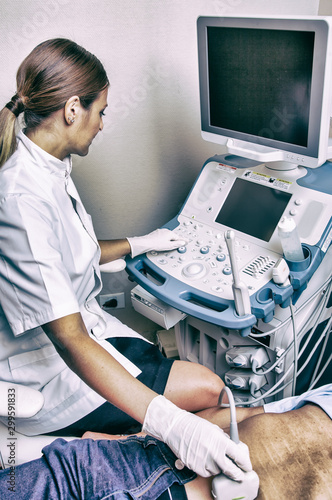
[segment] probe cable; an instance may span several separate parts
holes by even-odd
[[[328,366],[332,359],[332,353],[331,353],[328,359],[320,373],[313,382],[312,381],[309,387],[309,390],[313,388],[321,377],[324,372]]]
[[[236,418],[236,407],[233,396],[232,392],[228,386],[225,386],[220,393],[218,400],[218,406],[228,408],[229,406],[230,410],[230,439],[236,443],[240,443],[239,439],[237,423]],[[225,391],[228,397],[229,404],[225,403],[222,403],[222,398]]]
[[[257,398],[252,399],[245,402],[242,401],[236,404],[238,405],[247,406],[260,401],[267,397],[271,397],[278,393],[287,387],[288,387],[291,382],[292,384],[292,380],[288,381],[281,387],[279,387],[281,383],[285,380],[289,373],[293,370],[293,366],[294,362],[292,361],[290,365],[282,377],[267,391],[263,394]],[[332,321],[332,317],[327,326],[324,330],[320,338],[317,342],[313,351],[315,351],[324,336],[326,331],[330,325],[329,325]],[[321,377],[328,365],[332,357],[332,353],[328,360],[325,364],[319,375],[315,381],[316,382]],[[304,347],[302,348],[299,354],[299,358],[303,353]],[[298,373],[299,374],[303,371],[304,367],[302,366]],[[314,352],[312,352],[309,358],[310,360]]]
[[[296,314],[298,314],[305,307],[318,295],[323,291],[325,287],[331,285],[332,276],[331,274],[328,278],[314,294],[309,298],[296,310]],[[291,317],[289,317],[276,327],[266,332],[260,333],[251,333],[250,336],[254,338],[258,338],[272,335],[274,333],[280,329],[285,326],[291,321]]]
[[[268,396],[272,396],[276,394],[286,388],[293,381],[289,381],[280,388],[276,389],[279,385],[286,377],[291,370],[293,365],[293,361],[290,366],[282,378],[277,382],[265,393],[259,397],[248,401],[242,404],[248,405],[252,403],[260,401]],[[332,322],[332,318],[330,318],[329,322],[322,333],[320,337],[316,343],[311,353],[308,357],[305,362],[298,371],[299,376],[312,357],[326,333]],[[332,355],[331,355],[328,361],[321,370],[315,382],[320,378],[326,369],[331,359]],[[304,345],[299,353],[298,359],[300,359],[304,351],[306,346]],[[268,370],[265,372],[254,372],[259,375],[264,374],[268,372]],[[293,347],[291,343],[289,347]],[[311,339],[312,333],[310,337]]]
[[[272,387],[266,392],[260,396],[254,399],[250,400],[246,402],[241,402],[236,405],[244,405],[246,406],[259,401],[267,397],[271,397],[280,392],[289,386],[293,382],[290,380],[283,385],[282,387],[278,387],[284,380],[293,368],[293,361],[285,373],[283,377]],[[305,363],[298,371],[298,376],[302,372],[304,368],[312,357],[319,344],[324,336],[332,321],[332,318],[331,318],[328,325],[325,329],[320,338],[317,342],[311,354],[308,358]],[[321,377],[328,366],[332,358],[332,354],[331,354],[323,367],[320,371],[315,380],[311,384],[308,390],[310,390],[317,382]],[[299,354],[299,359],[303,352],[303,348]]]
[[[253,363],[252,370],[254,374],[261,375],[265,375],[271,372],[274,368],[280,364],[280,361],[282,361],[293,347],[293,342],[291,342],[284,351],[278,358],[269,368],[264,371],[257,371],[256,367],[255,362]],[[306,340],[300,352],[302,353],[305,349],[310,341],[318,325],[319,317],[322,311],[318,311],[319,312],[319,316],[315,319],[315,325],[311,327],[311,332],[307,339]],[[304,329],[308,327],[310,320],[300,329],[300,330],[298,334],[299,338]],[[283,325],[282,325],[278,328],[282,328]],[[313,321],[313,318],[311,318],[311,321]],[[317,313],[317,309],[316,312]]]
[[[317,374],[318,369],[323,359],[329,338],[330,332],[331,334],[331,328],[330,330],[327,334],[325,339],[324,346],[323,346],[314,372],[311,378],[310,385],[313,383]],[[327,332],[327,331],[331,325],[332,321],[332,316],[331,316],[323,332],[323,333]],[[327,294],[329,299],[330,295],[328,294]],[[332,288],[332,285],[330,285],[330,288]],[[319,377],[319,379],[321,375],[320,373]],[[328,291],[331,292],[331,290]]]
[[[328,293],[325,293],[320,302],[314,314],[302,327],[299,331],[298,336],[299,338],[304,329],[308,329],[311,321],[314,325],[310,327],[312,330],[310,335],[306,340],[304,345],[301,350],[301,354],[302,353],[310,341],[318,325],[321,313],[325,306],[329,296]],[[308,304],[309,300],[307,300],[296,312],[292,306],[291,308],[291,314],[289,318],[282,323],[277,327],[270,331],[266,333],[260,334],[252,334],[251,336],[255,338],[265,336],[269,336],[278,331],[291,321],[293,322],[293,331],[294,329],[294,325],[293,316],[296,315]],[[284,351],[272,365],[265,371],[256,371],[256,368],[254,364],[252,370],[254,374],[260,375],[264,375],[270,373],[283,359],[288,353],[293,346],[293,341]],[[321,291],[325,286],[328,281],[328,279],[321,288],[312,296],[310,300],[313,300]],[[326,292],[330,292],[329,288],[332,288],[332,279],[327,287]]]

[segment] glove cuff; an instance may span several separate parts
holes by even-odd
[[[143,424],[142,430],[148,434],[162,441],[166,442],[170,431],[174,425],[177,417],[186,412],[161,395],[157,395],[151,402],[148,407]]]
[[[147,238],[143,236],[139,236],[141,237],[134,237],[126,238],[130,246],[131,250],[130,254],[132,258],[133,258],[143,253],[145,253],[151,251],[152,249],[151,245],[147,245]]]
[[[133,259],[137,254],[135,254],[132,242],[133,238],[128,238],[128,237],[126,238],[130,246],[131,252],[130,250],[130,255]]]

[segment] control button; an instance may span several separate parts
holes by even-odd
[[[222,287],[218,286],[213,286],[212,289],[213,292],[222,293],[224,291]]]
[[[298,206],[302,205],[302,199],[295,199],[294,203],[295,203],[296,206]]]
[[[203,277],[206,273],[207,271],[203,263],[191,263],[189,264],[183,268],[182,272],[185,277],[190,278],[198,278]]]
[[[181,246],[183,247],[180,247],[177,249],[178,253],[182,254],[186,253],[187,249],[186,246]]]
[[[227,266],[225,266],[222,272],[223,272],[223,274],[227,275],[231,275],[232,273],[231,267]]]
[[[222,262],[226,260],[226,255],[223,253],[221,253],[217,255],[216,259],[218,262]]]
[[[205,254],[209,253],[209,247],[205,246],[203,247],[201,247],[200,252],[200,253]]]
[[[296,209],[291,209],[289,212],[291,216],[294,216],[298,214],[296,213],[298,213]]]
[[[166,265],[167,264],[167,260],[165,259],[160,258],[160,259],[157,260],[158,263],[162,265]]]

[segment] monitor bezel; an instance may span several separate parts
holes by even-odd
[[[315,16],[313,17],[199,17],[197,23],[199,75],[202,137],[206,140],[225,145],[238,144],[243,156],[260,161],[266,156],[267,161],[275,151],[275,154],[272,159],[289,161],[312,167],[316,167],[325,162],[328,157],[329,133],[331,110],[331,64],[331,34],[330,30],[331,22],[329,18]],[[304,146],[279,141],[273,138],[256,136],[241,132],[210,125],[209,100],[208,62],[207,27],[225,27],[289,31],[310,31],[315,33],[311,92],[309,113],[308,144]]]

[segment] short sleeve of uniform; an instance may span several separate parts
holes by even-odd
[[[9,195],[0,205],[0,303],[9,324],[15,336],[50,321],[79,311],[79,306],[71,282],[69,272],[65,267],[62,259],[61,238],[65,237],[56,209],[39,198],[29,195]]]

